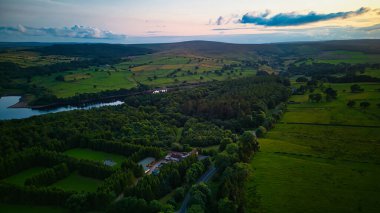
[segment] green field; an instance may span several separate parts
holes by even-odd
[[[67,210],[57,207],[46,206],[42,206],[24,205],[20,205],[4,204],[0,204],[0,212],[9,213],[64,213],[68,212]]]
[[[3,180],[9,183],[11,183],[17,185],[23,186],[26,179],[27,179],[39,173],[45,169],[41,167],[36,167],[28,169],[16,174],[5,179]]]
[[[337,64],[342,63],[357,64],[374,63],[378,63],[380,59],[380,55],[376,54],[370,54],[361,52],[347,51],[325,51],[313,56],[310,58],[301,60],[295,63],[297,66],[303,63],[307,64],[305,65],[310,65],[314,63],[324,63]],[[294,60],[289,60],[288,63],[294,62]]]
[[[115,154],[98,151],[95,151],[90,149],[74,148],[76,149],[71,149],[65,152],[64,153],[69,156],[72,157],[79,159],[83,159],[87,160],[96,161],[102,163],[106,160],[111,160],[117,163],[113,166],[120,166],[122,162],[127,158],[123,156]]]
[[[380,78],[380,70],[376,69],[366,69],[366,71],[362,74],[365,75],[366,75],[374,77]]]
[[[17,64],[22,67],[26,67],[39,66],[48,65],[58,63],[63,63],[72,61],[75,58],[63,56],[53,56],[55,55],[42,56],[39,54],[35,52],[29,51],[23,51],[12,50],[2,53],[0,53],[0,62],[12,62]]]
[[[251,162],[252,174],[247,182],[247,199],[249,212],[376,212],[380,207],[380,185],[378,181],[380,177],[380,127],[375,127],[380,125],[380,110],[376,105],[380,100],[380,92],[375,89],[380,88],[380,84],[360,83],[361,87],[366,91],[362,93],[351,93],[349,89],[351,84],[336,84],[326,85],[338,90],[338,99],[331,102],[309,103],[307,95],[292,96],[291,100],[302,103],[288,105],[288,110],[279,124],[267,134],[266,138],[259,139],[261,150]],[[368,109],[361,109],[357,106],[353,108],[346,107],[347,100],[368,101],[372,104]]]
[[[380,56],[375,54],[374,55],[362,53],[363,52],[343,51],[328,51],[330,52],[325,52],[320,56],[317,58],[316,62],[323,63],[330,63],[334,64],[345,63],[350,63],[354,64],[363,63],[378,63]]]
[[[380,103],[380,92],[377,90],[380,89],[380,84],[372,83],[360,83],[361,88],[365,89],[363,93],[350,93],[350,87],[354,83],[345,83],[343,84],[324,84],[326,88],[330,86],[338,91],[338,96],[337,100],[330,102],[312,103],[308,102],[308,95],[293,96],[291,100],[298,102],[303,102],[300,104],[289,104],[288,111],[282,122],[301,122],[314,123],[333,124],[356,125],[370,126],[371,125],[379,125],[380,115],[380,108],[375,105]],[[369,101],[371,104],[368,109],[363,110],[359,106],[360,101]],[[347,100],[352,100],[356,101],[356,106],[352,108],[346,107]],[[322,93],[321,91],[317,91],[314,93]]]
[[[67,191],[75,191],[82,192],[80,191],[89,192],[95,192],[98,187],[102,182],[103,181],[92,178],[82,176],[76,173],[72,173],[67,177],[51,185],[51,187],[53,187],[60,188]]]
[[[223,64],[220,60],[206,58],[187,57],[177,56],[145,55],[136,57],[130,60],[111,66],[92,67],[85,69],[80,69],[57,73],[44,76],[37,76],[33,78],[31,84],[39,85],[46,88],[58,97],[68,97],[73,96],[79,93],[93,93],[107,90],[122,89],[120,88],[128,89],[136,86],[140,83],[156,87],[161,87],[171,85],[175,85],[183,83],[194,83],[217,80],[224,80],[255,75],[255,71],[250,69],[237,69],[232,72],[225,72],[221,75],[214,72],[221,69],[224,63],[229,64],[237,62],[225,60]],[[64,76],[64,81],[59,81],[55,79],[60,75]]]

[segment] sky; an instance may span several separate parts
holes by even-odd
[[[261,43],[350,39],[380,39],[380,0],[0,0],[0,42],[85,42],[128,43],[150,43],[175,42],[193,40],[205,40],[238,43]]]

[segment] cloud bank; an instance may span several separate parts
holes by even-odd
[[[351,17],[357,16],[372,11],[368,8],[363,7],[355,11],[342,12],[323,14],[319,14],[312,11],[307,14],[298,14],[294,12],[290,13],[280,13],[270,16],[270,11],[266,11],[265,13],[257,14],[252,14],[246,13],[239,21],[239,23],[248,24],[252,24],[266,26],[294,26],[317,22],[330,20],[335,19],[345,19]]]
[[[39,28],[31,27],[20,25],[14,27],[10,27],[0,26],[0,34],[13,36],[44,36],[65,38],[100,39],[123,39],[127,36],[119,34],[115,34],[111,32],[106,30],[102,30],[98,28],[92,27],[74,25],[73,27],[53,28]]]

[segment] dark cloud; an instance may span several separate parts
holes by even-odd
[[[380,38],[380,23],[372,26],[366,27],[358,27],[346,26],[342,27],[336,26],[313,27],[300,29],[298,28],[289,29],[285,28],[271,28],[261,27],[258,31],[254,31],[250,34],[239,34],[244,36],[253,42],[260,43],[262,39],[263,43],[274,42],[301,41],[335,40],[358,39],[376,39]],[[245,28],[217,28],[212,30],[220,32],[231,30],[251,30],[254,28],[243,27]],[[259,39],[257,41],[254,39]]]
[[[269,10],[261,14],[255,14],[257,15],[246,13],[239,21],[239,23],[248,24],[252,24],[266,26],[293,26],[300,25],[317,22],[335,19],[344,19],[366,13],[371,9],[363,7],[355,11],[341,12],[325,14],[318,14],[312,11],[307,14],[298,14],[294,12],[290,13],[280,13],[269,17],[270,13]]]
[[[220,25],[223,24],[224,18],[221,16],[217,18],[219,19],[216,20],[216,25]]]
[[[31,36],[48,36],[52,37],[71,38],[75,38],[98,39],[119,39],[126,38],[126,35],[115,34],[109,31],[103,30],[96,28],[92,27],[80,26],[76,25],[72,27],[54,28],[40,28],[30,27],[19,25],[15,27],[3,27],[5,26],[0,27],[0,34],[14,35]]]
[[[233,21],[236,20],[234,21],[238,20],[240,16],[236,14],[232,14],[229,16],[224,16],[226,17],[220,16],[215,20],[215,21],[211,19],[209,21],[208,25],[221,25],[228,24]]]

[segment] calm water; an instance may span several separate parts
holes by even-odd
[[[54,109],[46,110],[36,110],[28,108],[7,108],[17,103],[21,97],[19,96],[6,96],[0,98],[0,120],[18,119],[27,118],[33,116],[59,112],[66,111],[81,109],[83,110],[88,109],[106,106],[111,106],[120,105],[124,103],[125,102],[120,101],[116,101],[107,103],[100,103],[88,105],[84,107],[74,107],[70,106],[64,107],[59,107]]]

